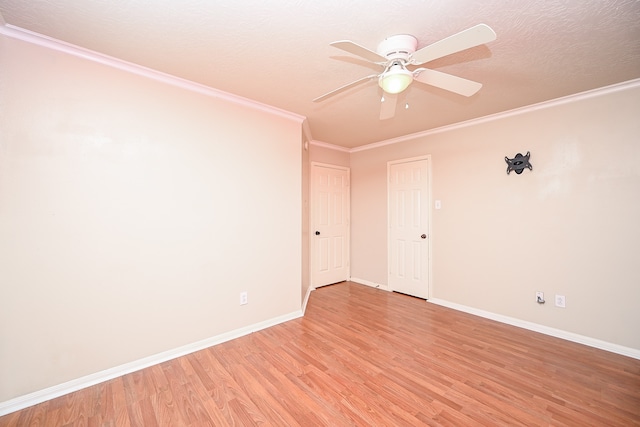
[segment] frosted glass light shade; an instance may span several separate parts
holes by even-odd
[[[413,74],[402,66],[400,65],[394,65],[387,71],[380,76],[379,81],[379,86],[386,92],[390,94],[397,94],[405,90],[413,80]]]

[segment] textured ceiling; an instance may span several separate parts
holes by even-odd
[[[24,29],[306,116],[314,140],[351,148],[517,108],[621,82],[640,78],[640,1],[636,0],[431,0],[417,1],[327,0],[323,1],[267,0],[0,0],[0,22]],[[328,45],[332,41],[348,39],[373,50],[386,37],[396,34],[414,34],[422,47],[482,22],[496,31],[498,40],[429,63],[425,66],[483,83],[480,93],[468,98],[415,82],[401,96],[410,108],[399,108],[394,119],[379,121],[381,91],[374,80],[317,104],[312,99],[356,79],[381,71],[377,67]]]

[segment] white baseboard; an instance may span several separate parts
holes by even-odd
[[[302,310],[297,311],[262,322],[238,329],[187,345],[89,375],[25,395],[0,403],[0,416],[5,415],[103,382],[182,356],[282,323],[291,320],[302,317],[310,294],[314,289],[310,286],[305,297]],[[559,338],[593,347],[640,360],[640,350],[631,348],[585,336],[506,316],[438,299],[431,298],[427,302],[453,309]],[[351,277],[350,281],[372,287],[387,290],[386,286],[361,279]]]
[[[490,312],[439,299],[431,298],[427,302],[446,307],[503,323],[548,335],[589,346],[636,359],[640,359],[640,350],[615,344],[589,337],[558,329]]]
[[[278,324],[301,317],[303,314],[302,309],[291,313],[241,328],[154,355],[92,374],[41,390],[31,393],[0,403],[0,417],[7,414],[50,400],[130,373],[170,360],[219,344],[223,343]]]
[[[377,283],[372,282],[367,280],[354,277],[350,277],[349,280],[350,281],[372,287],[384,290],[388,290],[388,289],[387,285],[385,285]]]

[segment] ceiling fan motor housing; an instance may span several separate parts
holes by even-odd
[[[401,35],[396,35],[388,37],[379,44],[377,48],[377,53],[391,61],[396,60],[400,60],[407,63],[411,55],[416,51],[418,42],[414,36],[406,34]]]

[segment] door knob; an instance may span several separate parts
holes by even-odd
[[[426,239],[427,235],[426,237],[426,234],[422,234],[420,237],[423,239]]]
[[[319,231],[315,231],[315,235],[320,235],[320,232]]]

